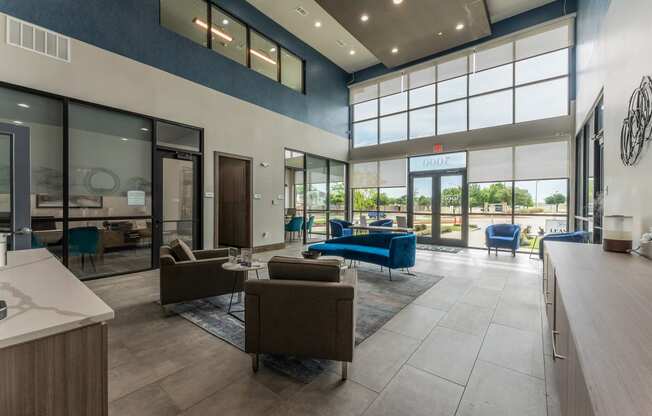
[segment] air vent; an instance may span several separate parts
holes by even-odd
[[[304,17],[308,15],[308,11],[303,8],[304,7],[298,6],[295,10],[297,13]]]
[[[25,49],[59,60],[66,62],[70,62],[70,38],[29,23],[12,17],[7,16],[7,44]]]
[[[338,40],[335,42],[337,43],[339,47],[345,47],[346,45],[346,43],[342,42],[344,41]]]

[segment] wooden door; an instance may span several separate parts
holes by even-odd
[[[220,246],[226,246],[242,248],[252,248],[251,233],[251,161],[233,157],[220,156],[218,160],[218,242]]]

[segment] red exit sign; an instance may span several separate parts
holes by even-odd
[[[443,144],[434,144],[433,149],[434,153],[442,153],[443,151]]]

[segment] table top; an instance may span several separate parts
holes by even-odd
[[[378,231],[401,232],[411,233],[414,231],[413,228],[405,227],[383,226],[358,225],[351,225],[349,228],[356,230],[365,230]]]
[[[114,318],[114,311],[67,269],[46,249],[32,249],[8,252],[8,266],[0,269],[0,299],[5,300],[8,306],[7,318],[0,320],[0,349],[54,335],[97,323],[105,322]]]
[[[555,296],[560,296],[563,302],[573,338],[577,348],[577,354],[586,382],[596,416],[636,416],[652,414],[652,261],[635,255],[605,252],[601,245],[560,242],[547,242],[545,246],[554,267],[559,290]]]
[[[256,262],[252,262],[251,266],[245,266],[241,264],[235,263],[231,263],[227,262],[222,264],[223,269],[230,271],[242,272],[247,271],[261,270],[266,266],[265,263]]]

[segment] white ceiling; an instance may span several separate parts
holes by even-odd
[[[349,73],[363,69],[381,62],[331,16],[318,5],[315,0],[246,0],[252,5],[290,32],[328,58],[340,67]],[[496,22],[555,1],[556,0],[486,0],[491,22]],[[307,15],[303,16],[296,11],[299,6],[306,11]],[[320,21],[322,25],[319,29],[314,26],[316,21]],[[355,50],[355,55],[350,55],[349,50]],[[342,42],[346,46],[339,46],[338,41]],[[392,1],[390,0],[377,0],[381,1]]]
[[[555,1],[556,0],[486,0],[490,16],[490,21],[494,23],[527,11]]]

